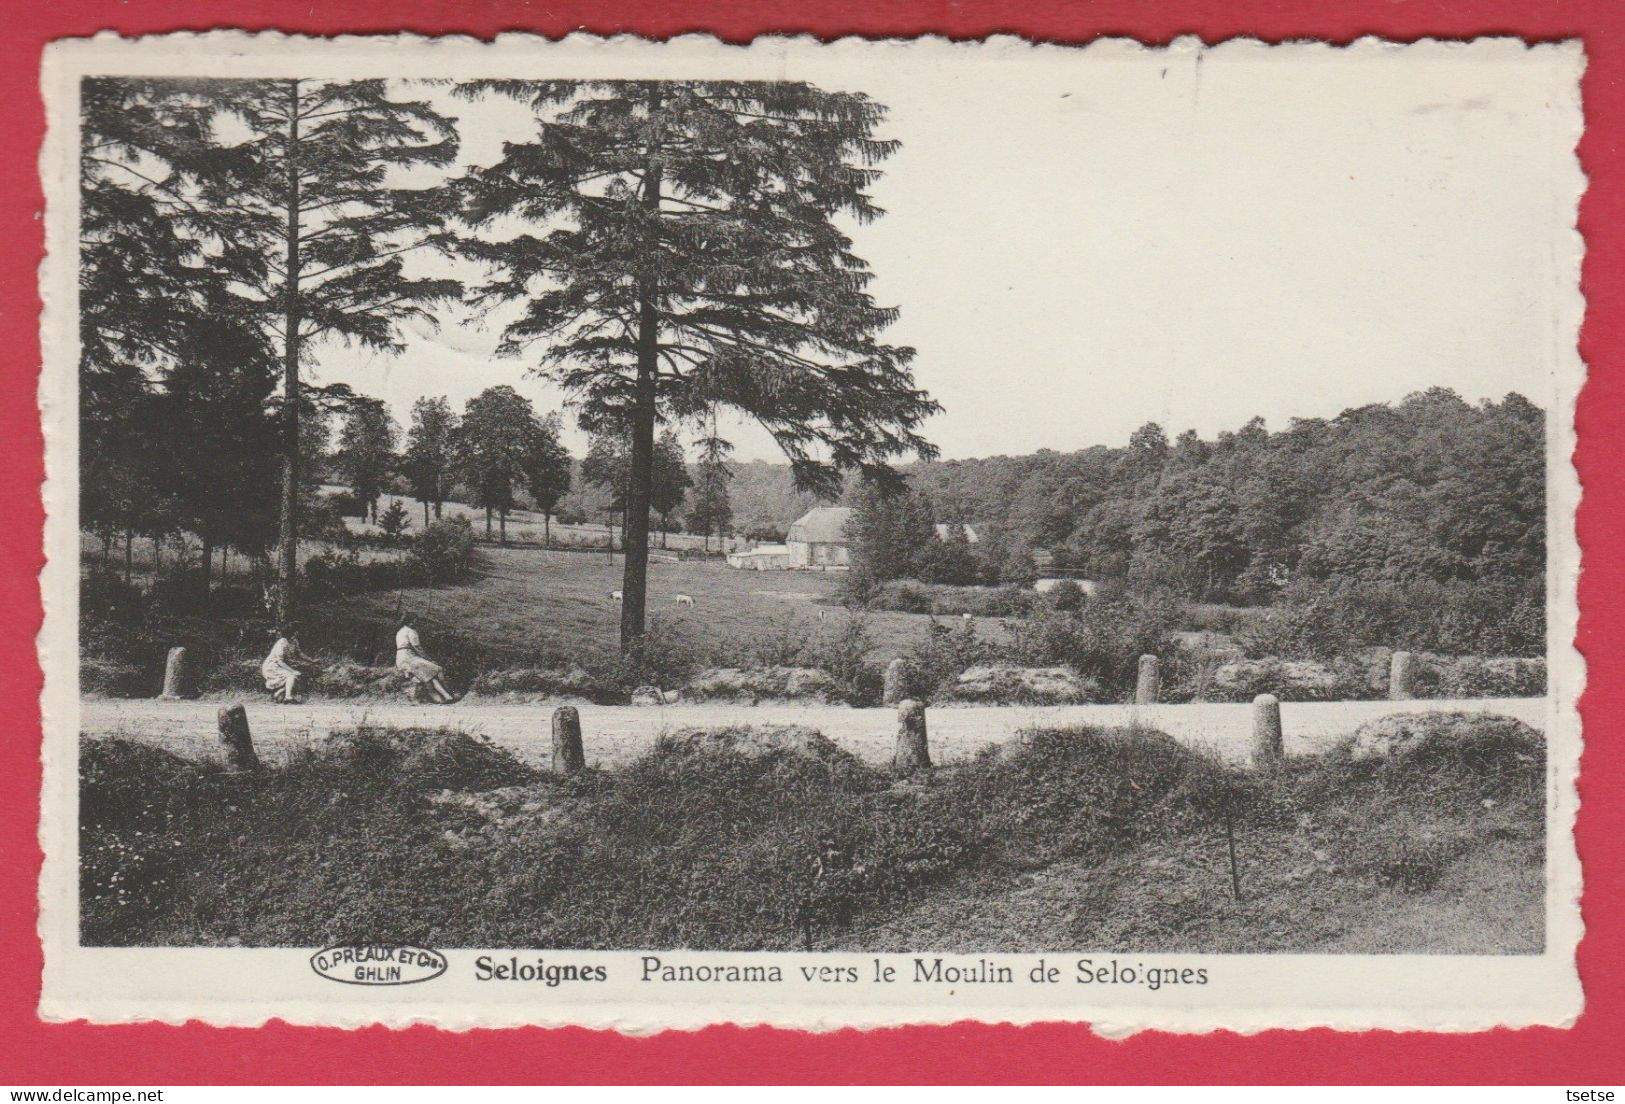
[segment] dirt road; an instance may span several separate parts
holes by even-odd
[[[449,707],[373,701],[319,700],[292,707],[251,700],[247,703],[252,733],[263,757],[274,763],[291,749],[316,742],[335,730],[365,723],[392,726],[450,726],[485,735],[528,760],[545,764],[549,757],[551,703],[505,703],[471,699]],[[1246,759],[1251,729],[1251,704],[1197,704],[1152,706],[1096,705],[1045,707],[934,707],[927,714],[931,747],[936,762],[952,762],[1029,728],[1080,724],[1125,725],[1137,720],[1192,746],[1203,746],[1234,762]],[[815,727],[844,748],[875,764],[891,756],[895,729],[895,710],[783,703],[758,705],[681,704],[664,707],[602,706],[578,703],[588,762],[610,767],[628,761],[650,747],[662,730],[690,726],[762,723],[796,723]],[[80,729],[85,735],[136,737],[193,758],[219,755],[215,716],[221,701],[165,701],[149,699],[88,699],[81,703]],[[1281,707],[1286,750],[1290,755],[1318,752],[1370,719],[1398,711],[1459,710],[1506,714],[1544,731],[1547,706],[1543,699],[1490,699],[1469,701],[1286,703]]]

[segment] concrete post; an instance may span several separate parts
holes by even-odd
[[[1158,656],[1147,654],[1139,657],[1135,699],[1136,704],[1154,704],[1160,699],[1160,673]]]
[[[235,772],[255,772],[261,768],[252,740],[245,708],[241,703],[221,708],[218,712],[218,724],[219,736],[225,748],[228,767]]]
[[[1253,704],[1253,732],[1252,765],[1256,768],[1278,766],[1284,757],[1283,734],[1279,701],[1275,695],[1263,694],[1255,697]]]
[[[583,770],[585,763],[580,720],[578,710],[571,706],[562,706],[555,710],[552,717],[552,768],[555,773],[573,774]]]
[[[891,660],[886,666],[883,678],[883,705],[898,705],[906,698],[908,691],[908,663],[904,658],[898,657]]]
[[[189,673],[187,662],[187,650],[183,647],[173,647],[168,651],[161,697],[168,700],[182,699],[190,694]]]
[[[1415,666],[1413,654],[1408,651],[1394,651],[1391,657],[1389,680],[1389,699],[1395,701],[1414,699],[1413,679]]]
[[[931,768],[929,752],[925,706],[919,701],[907,699],[899,703],[897,732],[892,771],[897,774],[908,774]]]

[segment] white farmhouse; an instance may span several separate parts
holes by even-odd
[[[847,507],[815,507],[790,526],[787,539],[791,566],[796,568],[841,569],[849,566],[849,551],[844,530],[854,511]]]

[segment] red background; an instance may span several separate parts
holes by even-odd
[[[0,518],[0,939],[0,1083],[15,1085],[249,1083],[763,1082],[1319,1082],[1620,1084],[1625,1081],[1625,759],[1617,735],[1624,708],[1625,605],[1620,598],[1625,549],[1624,451],[1614,430],[1625,408],[1625,152],[1625,7],[1606,0],[1194,0],[1152,6],[1143,2],[802,0],[755,4],[732,0],[551,0],[546,5],[514,0],[26,0],[6,6],[0,92],[7,114],[0,165],[0,434]],[[37,160],[44,124],[37,69],[46,41],[111,29],[128,35],[219,27],[327,34],[364,33],[634,32],[657,38],[704,30],[735,42],[772,32],[885,37],[935,33],[963,39],[1004,32],[1069,43],[1118,34],[1157,44],[1177,36],[1353,39],[1369,33],[1397,40],[1506,34],[1541,40],[1581,37],[1588,57],[1582,161],[1590,182],[1579,217],[1587,248],[1583,280],[1588,306],[1580,347],[1591,373],[1579,404],[1580,536],[1585,551],[1579,643],[1589,663],[1578,845],[1585,866],[1584,939],[1578,955],[1588,1008],[1576,1027],[1458,1035],[1308,1032],[1183,1037],[1148,1032],[1117,1043],[1096,1038],[1081,1026],[957,1026],[820,1034],[725,1027],[637,1039],[583,1030],[449,1033],[431,1029],[342,1031],[273,1025],[254,1031],[203,1027],[45,1025],[35,1017],[42,967],[36,920],[40,676],[32,643],[39,626],[41,439],[34,404],[39,361],[37,267],[44,245]]]

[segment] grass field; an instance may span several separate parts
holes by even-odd
[[[470,582],[454,587],[424,587],[352,597],[332,602],[312,614],[312,619],[384,620],[401,605],[418,615],[426,646],[433,652],[436,633],[476,638],[482,647],[511,654],[515,661],[540,666],[549,661],[578,661],[586,650],[605,655],[617,649],[620,607],[609,594],[621,588],[622,559],[595,554],[535,549],[482,547]],[[852,614],[835,603],[840,576],[815,572],[761,572],[737,570],[715,561],[655,559],[649,569],[649,614],[703,650],[772,633],[833,632],[850,617],[859,616],[874,640],[873,658],[880,661],[909,648],[927,631],[928,616],[886,612]],[[695,599],[692,609],[675,605],[679,593]],[[995,640],[999,631],[996,622],[981,626]]]

